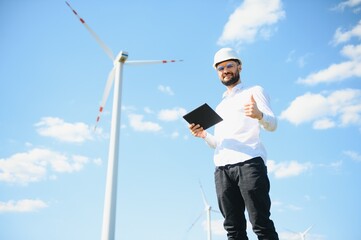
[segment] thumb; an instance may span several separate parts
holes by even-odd
[[[252,93],[251,97],[251,101],[252,103],[256,103],[255,99],[254,98]]]

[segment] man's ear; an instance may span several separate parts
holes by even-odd
[[[242,69],[242,65],[240,63],[238,66],[238,71],[240,72]]]

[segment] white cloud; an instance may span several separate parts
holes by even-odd
[[[228,20],[224,27],[223,32],[221,36],[218,40],[218,45],[226,45],[230,43],[235,43],[238,45],[245,43],[250,43],[254,41],[257,37],[261,37],[265,39],[269,38],[275,30],[274,24],[286,16],[282,6],[281,0],[270,0],[266,1],[262,0],[245,0],[231,15]]]
[[[354,151],[344,151],[344,154],[351,158],[353,160],[357,162],[361,162],[361,155],[358,153]]]
[[[361,19],[356,26],[350,30],[348,31],[343,32],[341,28],[337,28],[335,33],[333,37],[332,43],[335,45],[337,45],[341,43],[344,43],[348,41],[353,37],[356,37],[361,38]]]
[[[321,93],[317,94],[307,93],[294,99],[288,108],[281,113],[280,119],[286,120],[296,125],[306,122],[313,122],[313,127],[316,129],[324,129],[339,126],[347,126],[352,124],[361,125],[361,90],[357,89],[343,89],[332,92],[327,95],[326,93]]]
[[[41,136],[45,136],[54,138],[61,141],[67,142],[71,142],[80,143],[92,139],[91,132],[92,131],[88,125],[80,122],[76,123],[70,123],[64,122],[64,120],[59,118],[53,117],[43,117],[41,121],[35,124],[37,131]]]
[[[268,160],[267,163],[268,172],[274,174],[276,178],[285,178],[290,177],[297,176],[308,170],[313,167],[311,163],[298,163],[297,161],[283,162],[277,163],[273,160]]]
[[[178,138],[179,136],[179,132],[175,131],[171,134],[171,138],[174,139]]]
[[[158,124],[153,122],[147,121],[143,121],[144,116],[143,115],[135,114],[129,114],[128,117],[130,122],[130,126],[136,131],[145,132],[157,132],[161,130],[163,128]]]
[[[301,69],[302,68],[307,64],[307,60],[312,54],[310,53],[308,53],[304,55],[300,57],[299,56],[297,63],[298,61],[298,65]]]
[[[33,212],[49,206],[44,202],[40,200],[27,199],[23,199],[23,200],[16,201],[0,202],[0,213],[5,212]]]
[[[318,129],[322,130],[323,129],[327,129],[332,128],[336,126],[336,123],[330,119],[326,118],[318,120],[317,120],[313,123],[313,127],[314,129]]]
[[[227,233],[224,228],[223,225],[223,219],[219,219],[217,220],[212,220],[211,222],[211,226],[212,234],[220,236],[225,236]],[[202,224],[203,229],[206,231],[208,231],[208,228],[207,221],[203,221]]]
[[[281,113],[280,119],[285,119],[296,125],[322,117],[327,114],[329,108],[329,104],[326,98],[320,94],[315,94],[307,93],[304,95],[296,97],[296,99],[292,101],[289,107]]]
[[[272,208],[273,208],[279,212],[283,212],[296,211],[301,211],[302,209],[302,208],[293,204],[286,204],[280,201],[272,201]]]
[[[134,106],[129,106],[131,105],[128,106],[122,105],[121,108],[122,111],[129,112],[135,111],[138,109]]]
[[[298,78],[297,83],[308,85],[314,85],[322,83],[326,83],[339,82],[349,78],[356,77],[361,77],[361,44],[357,45],[350,45],[344,46],[342,50],[341,49],[341,54],[350,59],[351,60],[335,64],[332,64],[328,67],[317,72],[309,74],[306,78]]]
[[[94,164],[99,166],[102,165],[102,161],[103,162],[101,158],[95,158],[97,159],[93,159],[93,162]]]
[[[48,150],[48,149],[35,148],[27,152],[14,154],[8,158],[4,159],[0,159],[0,181],[12,183],[26,184],[30,182],[37,182],[45,179],[49,170],[56,173],[62,173],[66,172],[69,173],[81,170],[86,163],[88,162],[88,158],[83,156],[75,155],[70,158],[62,154]]]
[[[341,167],[342,167],[343,163],[342,161],[335,161],[337,162],[332,162],[329,164],[329,168],[330,167],[337,170],[338,169]]]
[[[303,209],[301,207],[291,204],[290,204],[286,206],[287,210],[296,211],[300,211]]]
[[[311,196],[307,195],[305,195],[304,198],[306,201],[311,201]]]
[[[76,171],[80,171],[87,162],[88,164],[89,159],[86,157],[78,155],[73,155],[71,159],[68,159],[65,157],[51,159],[50,162],[52,169],[56,172],[66,172],[70,173]]]
[[[333,64],[331,65],[327,68],[319,71],[315,73],[312,73],[305,78],[300,78],[296,81],[299,83],[309,85],[315,85],[321,83],[339,82],[352,77],[361,77],[361,62],[357,61],[347,61],[337,64]]]
[[[322,168],[326,169],[329,169],[337,173],[338,172],[342,169],[343,163],[343,161],[342,160],[339,160],[332,162],[324,164],[325,163],[321,163],[314,166]]]
[[[145,107],[144,110],[145,113],[149,114],[153,114],[154,113],[152,109],[148,107]]]
[[[286,63],[292,62],[294,60],[294,56],[296,52],[297,51],[293,50],[289,52],[286,60]]]
[[[296,51],[294,50],[292,50],[288,55],[286,59],[286,63],[297,62],[297,64],[299,68],[303,68],[307,63],[307,59],[313,54],[311,53],[307,53],[301,56],[297,57],[294,55],[296,55]]]
[[[351,59],[355,61],[360,60],[361,60],[361,45],[347,45],[342,48],[341,53],[342,55]]]
[[[182,116],[186,114],[186,110],[184,108],[176,107],[177,108],[169,109],[165,109],[161,110],[158,114],[158,118],[163,121],[173,121],[177,120],[182,117]]]
[[[170,86],[159,85],[158,88],[158,90],[162,92],[163,93],[167,94],[168,95],[172,95],[170,96],[174,95],[174,93]]]
[[[339,10],[343,11],[346,7],[350,7],[351,8],[355,7],[360,4],[361,4],[361,0],[346,0],[348,1],[344,1],[340,3],[334,8],[332,9],[335,10]]]

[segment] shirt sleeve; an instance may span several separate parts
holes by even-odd
[[[205,141],[208,145],[209,146],[214,149],[217,147],[217,141],[215,137],[216,136],[214,136],[211,134],[207,132],[206,137],[204,139]]]
[[[270,103],[270,99],[268,95],[264,90],[262,87],[258,86],[254,88],[253,95],[255,100],[257,104],[258,109],[263,113],[263,117],[259,122],[262,128],[263,128],[268,131],[275,131],[277,128],[277,119],[274,114],[271,108]]]

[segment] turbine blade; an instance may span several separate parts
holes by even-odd
[[[96,121],[95,129],[96,129],[98,122],[99,124],[100,118],[100,117],[103,111],[111,89],[115,78],[115,65],[112,70],[110,72],[108,76],[108,77],[104,91],[102,99],[100,106],[98,115]]]
[[[187,231],[187,233],[191,230],[198,221],[202,216],[204,213],[204,211],[202,211],[192,224]]]
[[[299,234],[299,232],[294,231],[290,229],[285,229],[286,231],[294,234]]]
[[[203,190],[203,188],[200,182],[199,181],[200,186],[203,199],[204,204],[207,209],[209,206],[209,205],[206,199],[205,194]]]
[[[106,45],[99,37],[88,25],[78,14],[71,6],[66,0],[66,3],[68,6],[80,21],[84,26],[90,33],[93,36],[100,46],[105,52],[112,61],[114,61],[114,55],[110,49]]]
[[[135,60],[131,61],[126,61],[125,64],[133,65],[137,65],[154,64],[161,64],[168,63],[181,62],[184,60]]]
[[[305,230],[302,234],[305,235],[310,231],[313,226],[311,226]]]

